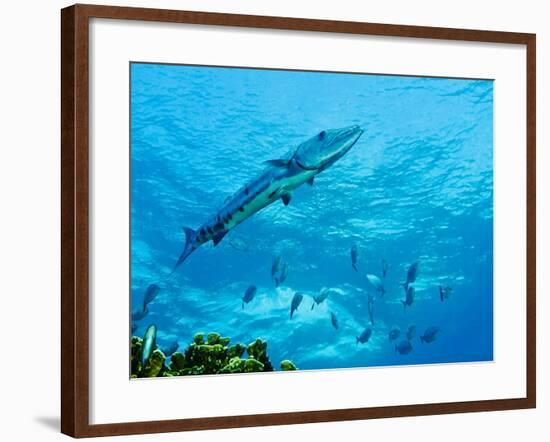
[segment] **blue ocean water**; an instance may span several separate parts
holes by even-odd
[[[160,348],[177,340],[183,350],[196,332],[217,332],[245,345],[258,337],[267,340],[269,357],[277,369],[280,361],[289,358],[301,369],[319,369],[493,360],[493,81],[208,67],[132,63],[131,68],[131,307],[139,310],[148,284],[157,283],[162,289],[134,334],[142,336],[148,324],[157,324]],[[297,188],[288,207],[277,201],[236,227],[214,248],[210,242],[196,250],[172,276],[168,278],[184,246],[183,225],[195,229],[212,216],[228,197],[264,170],[266,160],[280,158],[323,129],[344,127],[358,123],[365,131],[355,146],[335,164],[316,177],[314,185]],[[414,304],[404,309],[405,292],[402,285],[412,262],[418,262]],[[277,289],[269,273],[275,256],[288,263],[288,278]],[[382,277],[382,259],[389,264],[382,297],[367,281],[366,273]],[[395,348],[412,324],[418,329],[409,354],[400,354]],[[442,330],[433,343],[421,343],[419,338],[430,325]],[[312,299],[323,287],[332,288],[328,300],[311,310]],[[289,319],[290,302],[296,291],[306,294],[293,319]],[[251,283],[259,288],[254,299],[242,309],[241,298]],[[357,345],[356,338],[367,327],[373,327],[369,342]],[[357,273],[351,266],[350,249],[355,244],[358,252]],[[450,297],[441,302],[439,285],[453,287]],[[368,294],[374,299],[374,324],[369,323]],[[387,336],[394,327],[402,333],[393,343]],[[338,331],[331,325],[331,311],[338,317]]]

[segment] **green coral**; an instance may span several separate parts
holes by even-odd
[[[132,377],[138,377],[138,374],[141,370],[141,354],[143,341],[140,337],[132,336],[131,341],[131,371]]]
[[[166,358],[162,351],[156,348],[152,353],[145,365],[142,372],[142,377],[158,377],[165,368],[164,362]]]
[[[141,368],[141,354],[143,343],[141,338],[133,336],[131,340],[131,377],[166,377],[207,374],[244,373],[273,371],[274,370],[267,353],[267,342],[258,338],[247,346],[239,343],[230,346],[230,337],[223,337],[218,333],[196,333],[193,338],[192,343],[182,352],[177,352],[170,356],[168,365],[165,355],[158,348],[153,351],[145,367]],[[295,365],[290,361],[286,360],[281,362],[281,370],[296,370]],[[247,358],[243,357],[246,350]]]
[[[265,365],[259,361],[255,359],[251,358],[244,360],[244,372],[258,372],[267,371]]]
[[[248,345],[247,350],[249,357],[254,359],[258,361],[264,365],[263,371],[273,371],[274,369],[267,355],[267,342],[262,340],[258,338],[253,342]]]
[[[204,344],[204,334],[202,333],[198,333],[194,336],[193,340],[195,344],[199,345]]]
[[[218,344],[221,337],[219,333],[215,333],[215,332],[213,333],[209,333],[207,336],[207,344],[212,345]]]
[[[280,366],[281,370],[286,371],[290,371],[297,370],[297,368],[295,364],[292,361],[288,360],[283,360],[282,362],[281,360]]]

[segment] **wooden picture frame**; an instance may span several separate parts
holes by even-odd
[[[532,408],[536,405],[536,178],[535,164],[536,110],[535,106],[536,62],[536,38],[534,34],[351,22],[184,11],[88,5],[75,5],[61,10],[61,151],[61,251],[61,296],[61,432],[74,437],[84,437],[291,424],[487,411]],[[526,378],[527,392],[525,397],[507,399],[327,410],[215,417],[93,425],[89,424],[89,272],[89,146],[89,21],[91,17],[121,20],[135,20],[287,30],[292,30],[429,39],[518,44],[526,46],[527,110],[527,207],[526,216],[527,252],[526,290],[527,296],[527,343]]]

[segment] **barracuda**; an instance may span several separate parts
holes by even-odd
[[[313,184],[314,177],[332,165],[349,151],[364,132],[358,125],[344,128],[324,130],[298,146],[290,159],[280,159],[267,161],[267,167],[260,176],[248,183],[228,199],[217,213],[196,230],[187,227],[183,228],[186,239],[184,249],[175,266],[174,271],[182,264],[191,253],[205,243],[212,240],[215,247],[230,230],[264,208],[281,199],[285,206],[290,203],[293,190],[305,183]]]

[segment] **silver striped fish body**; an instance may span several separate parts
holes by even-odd
[[[315,171],[301,169],[294,161],[290,161],[287,167],[270,166],[256,179],[248,183],[227,200],[215,216],[211,218],[198,229],[196,241],[197,247],[208,241],[213,240],[219,235],[227,232],[259,211],[280,199],[311,179],[316,175]]]
[[[259,177],[249,182],[238,191],[226,200],[220,210],[197,230],[184,227],[186,239],[185,246],[175,266],[173,272],[195,250],[203,244],[211,240],[216,246],[230,230],[269,205],[281,199],[285,205],[289,204],[292,191],[305,183],[313,184],[314,177],[330,166],[350,150],[360,137],[363,132],[359,126],[353,126],[345,128],[323,131],[300,145],[289,159],[268,161],[269,166],[262,173]]]
[[[142,349],[142,356],[141,360],[142,368],[143,370],[156,346],[156,337],[157,329],[155,325],[150,325],[147,329],[144,336],[143,340]]]

